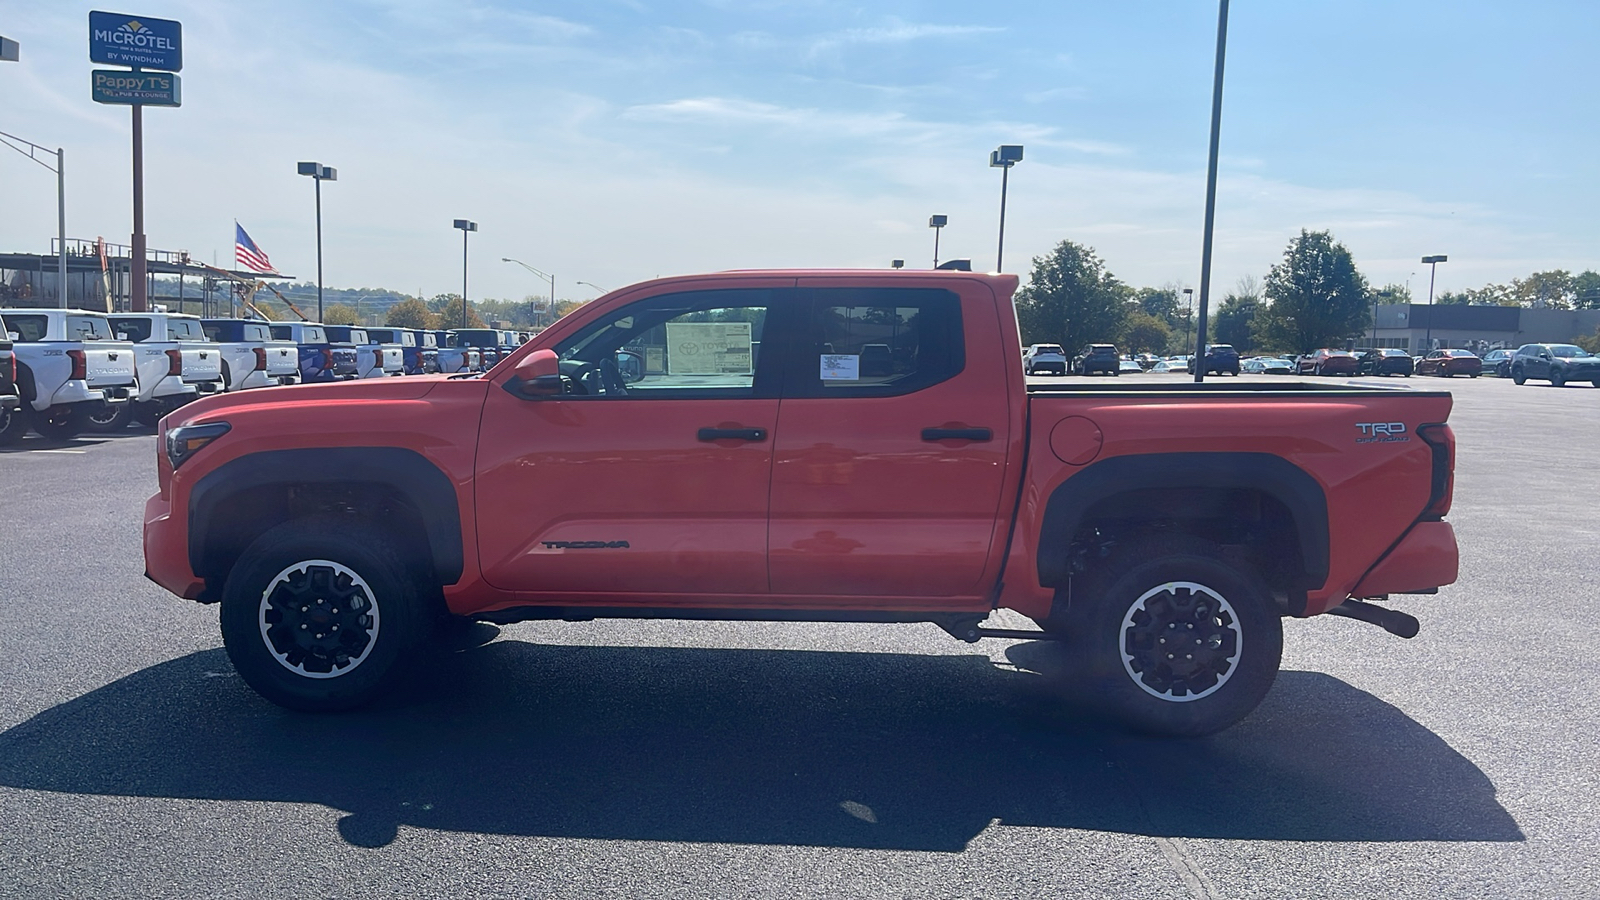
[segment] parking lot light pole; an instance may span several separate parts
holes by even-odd
[[[590,282],[580,280],[575,282],[577,284],[587,286],[593,288],[602,294],[609,293],[609,290]]]
[[[1190,337],[1192,332],[1194,311],[1193,306],[1193,289],[1185,288],[1182,291],[1185,300],[1186,316],[1185,348],[1187,349],[1190,343]]]
[[[1002,145],[990,153],[990,166],[1002,168],[1002,180],[996,272],[1003,272],[1003,253],[1005,220],[1009,169],[1023,158],[1023,145]]]
[[[555,299],[555,281],[554,276],[527,264],[519,260],[511,258],[501,258],[501,262],[508,262],[516,264],[536,275],[548,279],[550,284],[550,291],[549,300],[547,306],[547,315],[553,312],[553,307]]]
[[[1428,299],[1428,322],[1425,343],[1425,349],[1430,352],[1433,348],[1431,343],[1432,313],[1433,297],[1437,263],[1449,261],[1447,255],[1432,255],[1421,257],[1421,263],[1430,265],[1430,283]]]
[[[467,289],[468,257],[468,233],[478,231],[478,223],[465,219],[455,219],[452,226],[463,231],[463,282],[461,316],[461,328],[465,329],[468,325],[467,315],[468,311]]]
[[[1210,128],[1207,182],[1197,330],[1194,381],[1201,384],[1205,376],[1204,364],[1214,230],[1215,205],[1225,61],[1225,56],[1229,0],[1219,0],[1219,9],[1215,55],[1214,78]]]
[[[65,207],[64,202],[64,148],[52,150],[15,136],[0,131],[0,141],[57,175],[58,211],[58,279],[57,304],[61,309],[66,307],[67,280]],[[45,154],[55,155],[55,168],[39,157]]]
[[[929,227],[935,229],[935,242],[934,251],[933,268],[937,269],[939,264],[939,239],[942,228],[946,226],[948,219],[948,215],[931,215],[929,221]]]
[[[314,161],[308,162],[303,161],[296,164],[298,175],[313,177],[315,184],[317,273],[318,296],[318,322],[323,321],[323,269],[322,236],[320,208],[320,185],[323,180],[337,180],[337,170]]]

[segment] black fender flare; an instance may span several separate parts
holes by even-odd
[[[465,567],[459,504],[453,482],[436,464],[411,449],[388,447],[337,447],[327,448],[262,451],[237,458],[204,475],[189,494],[188,554],[192,571],[201,572],[207,553],[208,524],[227,514],[226,502],[243,491],[275,485],[378,485],[391,488],[413,504],[421,516],[435,574],[444,585],[458,582]]]
[[[1234,452],[1186,452],[1125,455],[1096,462],[1066,480],[1053,491],[1047,502],[1041,526],[1036,561],[1041,586],[1065,584],[1068,575],[1066,548],[1093,507],[1118,494],[1134,490],[1195,488],[1257,490],[1281,502],[1294,519],[1304,570],[1300,590],[1317,590],[1327,581],[1330,564],[1328,511],[1325,490],[1309,473],[1281,457],[1266,453]]]

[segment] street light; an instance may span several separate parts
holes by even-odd
[[[1023,145],[1002,145],[990,153],[990,166],[1002,168],[1002,192],[1001,197],[996,272],[1003,271],[1003,252],[1005,217],[1009,169],[1023,159]]]
[[[1186,288],[1181,291],[1185,295],[1186,313],[1186,327],[1185,348],[1189,346],[1193,322],[1193,289]]]
[[[1430,265],[1430,283],[1428,299],[1428,322],[1425,343],[1429,352],[1433,349],[1431,336],[1432,316],[1431,311],[1436,273],[1436,267],[1438,263],[1447,262],[1449,258],[1445,255],[1422,256],[1421,263]]]
[[[519,260],[508,258],[502,258],[502,262],[507,262],[514,263],[535,274],[548,279],[550,283],[550,291],[549,300],[547,306],[547,311],[552,314],[555,296],[555,280],[553,276],[527,264]]]
[[[317,282],[318,286],[318,322],[323,320],[323,263],[320,206],[320,185],[323,180],[337,181],[337,171],[334,167],[323,166],[317,162],[297,162],[297,171],[299,175],[312,177],[315,183],[316,211]]]
[[[467,314],[468,310],[467,289],[467,247],[468,233],[478,231],[478,223],[465,219],[455,219],[452,226],[463,231],[463,280],[461,326],[464,330],[468,324]]]
[[[585,281],[575,281],[576,284],[587,286],[593,288],[602,294],[609,293],[608,289],[606,289],[598,285]]]
[[[939,239],[942,228],[946,226],[948,219],[948,215],[931,215],[929,221],[929,227],[935,229],[935,242],[933,267],[937,270],[939,263]]]
[[[891,263],[892,268],[898,270],[904,268],[905,263],[903,259],[893,259]]]
[[[0,143],[6,144],[57,175],[58,199],[58,307],[66,308],[67,281],[66,240],[64,194],[64,149],[58,148],[54,151],[15,136],[0,132]],[[38,156],[42,154],[53,154],[56,158],[54,169]],[[16,145],[12,141],[25,145],[26,150]],[[9,59],[15,62],[16,56],[12,55]],[[6,42],[0,37],[0,45]],[[12,42],[10,47],[15,48],[16,44]]]

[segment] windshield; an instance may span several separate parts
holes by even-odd
[[[1593,355],[1578,346],[1567,344],[1557,344],[1550,347],[1552,353],[1555,357],[1568,358],[1574,358],[1587,357]]]

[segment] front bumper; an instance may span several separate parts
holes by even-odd
[[[171,501],[158,494],[147,499],[144,516],[143,543],[146,577],[167,590],[187,599],[198,599],[205,587],[205,582],[194,574],[189,567],[185,523],[173,517]]]

